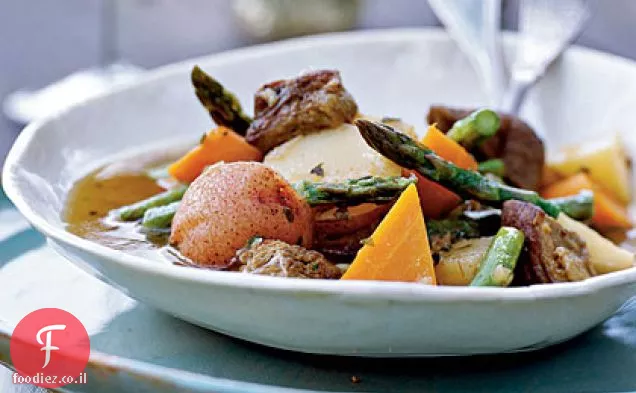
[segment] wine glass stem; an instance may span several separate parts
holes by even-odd
[[[99,39],[100,51],[100,67],[105,68],[117,61],[119,56],[118,49],[118,19],[118,0],[101,0],[100,25],[100,35]]]

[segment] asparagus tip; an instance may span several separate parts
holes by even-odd
[[[365,119],[358,119],[353,122],[357,127],[361,135],[368,145],[372,147],[376,150],[377,143],[376,142],[386,138],[387,134],[388,135],[400,133],[392,127],[386,124],[373,121]]]
[[[374,132],[373,131],[374,126],[373,122],[365,119],[358,119],[354,121],[354,125],[358,128],[359,132],[367,144],[368,144],[373,147],[372,141],[373,140],[369,138],[369,135]]]
[[[198,65],[194,65],[191,72],[191,77],[192,83],[194,83],[199,80],[200,80],[204,72]]]

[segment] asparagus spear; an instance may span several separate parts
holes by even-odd
[[[308,195],[307,199],[309,204],[338,203],[353,204],[365,202],[385,202],[393,199],[412,182],[413,178],[362,178],[364,179],[351,180],[344,184],[364,183],[370,179],[375,179],[375,184],[383,187],[394,181],[391,186],[397,186],[393,191],[387,186],[380,196],[371,188],[352,188],[351,193],[347,194],[346,187],[341,183],[311,183],[307,182],[297,183],[295,187]],[[480,236],[479,222],[473,220],[451,219],[427,220],[427,228],[429,240],[450,234],[450,243],[463,238],[472,238]],[[563,208],[564,212],[575,219],[582,220],[590,218],[593,211],[593,194],[587,190],[575,196],[560,198],[551,200]],[[172,220],[181,201],[177,200],[164,205],[160,205],[147,209],[143,215],[142,226],[148,229],[155,230],[170,229]],[[352,196],[351,198],[344,195]]]
[[[339,183],[316,183],[305,181],[296,183],[294,187],[301,197],[305,199],[310,206],[329,204],[355,205],[363,203],[381,203],[393,200],[409,185],[416,182],[416,177],[389,177],[385,178],[368,176]],[[133,221],[143,217],[142,225],[149,229],[156,229],[169,228],[172,220],[187,187],[185,185],[176,189],[170,190],[134,204],[115,210],[116,217],[124,221]]]
[[[524,236],[523,232],[515,228],[509,227],[501,227],[495,236],[481,262],[477,273],[470,284],[470,286],[498,286],[503,287],[507,286],[512,282],[514,269],[524,244]]]
[[[594,211],[594,193],[588,190],[582,190],[579,194],[571,196],[547,199],[550,202],[557,205],[562,212],[577,220],[582,221],[590,219],[593,215]],[[488,220],[492,217],[499,220],[501,213],[501,209],[491,208],[483,208],[476,210],[466,210],[461,206],[451,212],[451,216],[456,217],[463,215],[471,220],[478,221]]]
[[[476,144],[494,135],[498,130],[500,126],[500,119],[496,112],[488,109],[481,109],[471,113],[471,114],[464,118],[455,122],[452,127],[447,133],[447,136],[464,146],[470,148]]]
[[[295,184],[294,187],[298,194],[308,202],[311,206],[327,204],[336,204],[355,205],[368,202],[377,203],[381,203],[390,201],[394,199],[407,187],[417,181],[415,177],[403,178],[405,177],[385,177],[387,178],[367,176],[359,179],[353,179],[340,183],[328,183],[304,181]]]
[[[490,173],[495,175],[501,178],[505,175],[505,165],[502,159],[491,159],[486,161],[479,163],[478,168],[479,172],[484,173]]]
[[[225,126],[244,136],[252,121],[251,117],[245,114],[237,97],[232,93],[227,90],[217,81],[197,66],[192,69],[191,78],[197,96],[201,103],[207,110],[214,121],[218,125]]]
[[[147,210],[156,207],[162,206],[181,200],[188,186],[183,185],[161,193],[144,200],[135,203],[131,205],[125,206],[115,210],[114,213],[117,218],[123,221],[134,221],[143,217]]]
[[[577,220],[582,221],[591,219],[594,213],[594,195],[592,191],[588,190],[582,190],[579,194],[572,196],[549,199],[549,201],[559,207],[560,210],[567,215]]]
[[[511,187],[489,179],[477,172],[460,168],[449,162],[442,159],[431,150],[419,144],[406,135],[398,132],[388,125],[358,118],[355,123],[364,139],[370,146],[381,154],[403,167],[416,170],[422,175],[466,197],[491,202],[501,202],[512,199],[529,202],[538,206],[551,216],[556,218],[560,212],[559,206],[542,198],[535,192]]]
[[[144,228],[152,230],[169,229],[173,218],[181,202],[178,200],[167,205],[155,207],[147,210],[144,215],[141,223]]]

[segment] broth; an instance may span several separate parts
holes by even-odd
[[[112,219],[108,216],[111,210],[149,197],[164,190],[155,181],[144,174],[136,173],[120,173],[107,178],[101,178],[99,169],[76,183],[69,195],[63,218],[67,225],[67,230],[81,237],[117,250],[125,251],[135,255],[149,256],[156,260],[159,256],[158,251],[166,242],[166,236],[147,237],[139,231],[136,223],[119,222]]]

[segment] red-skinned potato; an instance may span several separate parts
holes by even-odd
[[[170,243],[178,248],[181,253],[196,263],[203,266],[220,267],[227,265],[238,249],[242,248],[254,236],[281,240],[291,244],[298,244],[307,248],[311,247],[313,232],[313,215],[310,206],[300,197],[286,180],[274,170],[263,164],[254,162],[238,162],[227,164],[220,164],[209,168],[192,183],[187,191],[173,220]]]

